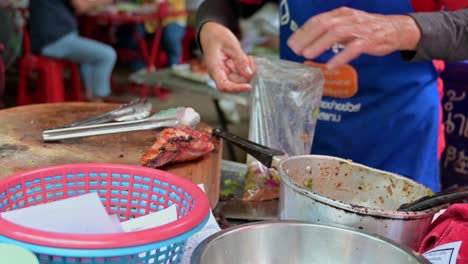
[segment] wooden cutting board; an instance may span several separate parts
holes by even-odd
[[[156,131],[141,131],[63,140],[55,143],[43,143],[42,138],[42,131],[46,129],[60,126],[78,120],[106,112],[118,106],[114,104],[98,103],[59,103],[57,104],[45,104],[31,105],[11,108],[0,111],[0,179],[22,171],[39,167],[62,164],[83,163],[113,163],[139,165],[140,158],[153,143],[156,135]],[[212,208],[216,206],[219,196],[219,192],[221,168],[222,144],[218,144],[214,151],[197,160],[164,167],[162,169],[184,177],[197,184],[203,183]]]

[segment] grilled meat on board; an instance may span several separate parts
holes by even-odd
[[[163,130],[157,135],[155,143],[152,146],[142,157],[140,162],[142,166],[153,168],[157,168],[169,163],[179,163],[196,159],[214,150],[216,142],[219,140],[209,132],[193,129],[187,126],[179,126],[172,128],[167,128]]]

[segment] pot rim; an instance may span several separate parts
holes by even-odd
[[[251,229],[260,228],[267,226],[280,226],[284,225],[303,226],[310,226],[324,228],[337,229],[348,232],[354,233],[379,240],[386,243],[390,246],[394,247],[413,257],[421,263],[424,264],[431,264],[428,260],[421,255],[414,251],[409,247],[405,245],[380,235],[368,232],[351,227],[346,227],[334,224],[320,224],[301,221],[289,220],[271,220],[269,221],[262,221],[238,225],[225,229],[213,234],[200,243],[193,251],[190,263],[193,264],[200,264],[203,254],[210,245],[220,239],[230,234],[240,232]]]
[[[314,192],[301,187],[300,187],[292,181],[284,170],[283,167],[284,162],[289,160],[305,158],[315,158],[333,160],[355,166],[378,173],[390,175],[398,179],[408,181],[414,185],[418,185],[428,190],[431,190],[427,187],[410,179],[397,174],[373,168],[341,158],[324,155],[300,155],[296,156],[290,157],[281,160],[277,167],[281,181],[298,193],[321,203],[337,208],[345,210],[350,212],[368,216],[369,215],[383,218],[396,219],[418,219],[432,216],[441,209],[447,206],[443,205],[422,211],[412,212],[404,212],[354,205],[320,195]]]

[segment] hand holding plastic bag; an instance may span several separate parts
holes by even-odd
[[[255,61],[258,67],[256,76],[252,79],[251,106],[249,139],[259,144],[281,150],[289,156],[309,154],[312,144],[323,89],[324,79],[320,69],[294,62],[256,57]],[[250,156],[247,158],[248,168],[243,200],[270,200],[278,197],[280,180],[276,172],[270,170]]]

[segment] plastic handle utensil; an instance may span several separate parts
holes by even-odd
[[[259,161],[264,165],[269,168],[275,168],[280,160],[281,160],[287,156],[282,151],[270,148],[242,138],[228,132],[217,129],[213,129],[212,134],[219,137],[224,139],[240,148]]]
[[[468,185],[463,187],[457,188],[441,192],[431,195],[425,196],[415,201],[409,203],[403,204],[396,211],[404,211],[408,212],[417,211],[422,211],[437,207],[446,204],[448,204],[463,200],[468,199]]]

